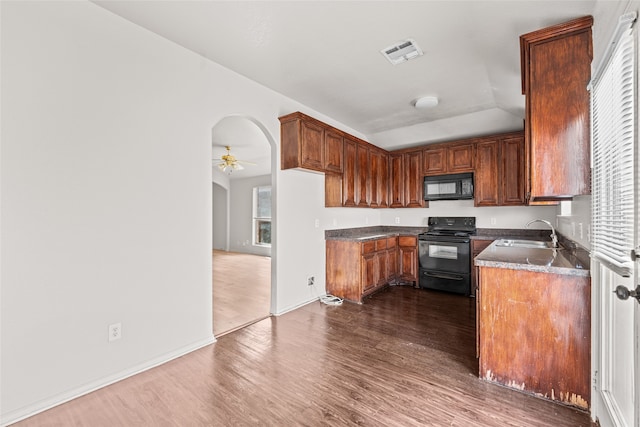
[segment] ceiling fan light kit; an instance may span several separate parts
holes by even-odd
[[[224,173],[230,175],[235,170],[242,170],[245,168],[238,162],[242,162],[238,160],[234,156],[230,154],[230,146],[225,146],[226,151],[227,149],[227,154],[221,156],[221,161],[218,165],[219,169]],[[247,162],[243,162],[247,164],[251,164],[253,163]]]

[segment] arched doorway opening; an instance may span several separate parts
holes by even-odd
[[[268,317],[271,311],[272,289],[272,263],[271,253],[275,243],[272,227],[274,213],[272,185],[272,140],[260,124],[249,118],[241,116],[230,116],[222,119],[212,129],[213,189],[213,263],[213,331],[215,336],[219,336]],[[234,161],[238,162],[234,165],[229,165]]]

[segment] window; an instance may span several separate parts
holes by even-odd
[[[271,186],[265,186],[263,187],[254,187],[253,192],[253,244],[263,246],[271,246]]]
[[[631,273],[633,266],[630,255],[634,242],[634,180],[635,106],[634,80],[635,76],[635,51],[631,21],[621,28],[604,57],[603,65],[599,69],[590,85],[591,101],[593,190],[592,201],[593,229],[593,256],[613,271],[626,277]]]

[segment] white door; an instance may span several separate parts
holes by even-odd
[[[602,427],[616,426],[640,427],[640,358],[639,354],[640,306],[633,297],[623,300],[619,299],[614,292],[619,285],[633,290],[637,281],[637,270],[634,277],[624,278],[598,263],[592,267],[592,277],[594,288],[595,317],[593,322],[595,339],[593,356],[594,374],[594,394],[592,398],[592,415],[599,420]]]
[[[632,256],[632,248],[640,246],[640,190],[638,135],[638,95],[637,30],[632,27],[638,14],[631,12],[621,17],[612,42],[605,53],[603,63],[596,72],[591,85],[593,193],[592,225],[593,229],[592,261],[592,418],[599,420],[601,427],[640,427],[640,304],[639,267],[640,262]]]

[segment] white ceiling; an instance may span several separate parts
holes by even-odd
[[[389,150],[460,137],[523,129],[524,98],[521,92],[519,42],[519,35],[595,12],[596,0],[546,1],[503,0],[499,1],[181,1],[110,1],[93,2],[182,46],[304,104],[364,134],[373,143]],[[422,57],[393,66],[383,57],[380,50],[408,38],[413,38],[425,53]],[[411,105],[415,99],[425,95],[439,96],[439,106],[429,110],[417,110]]]

